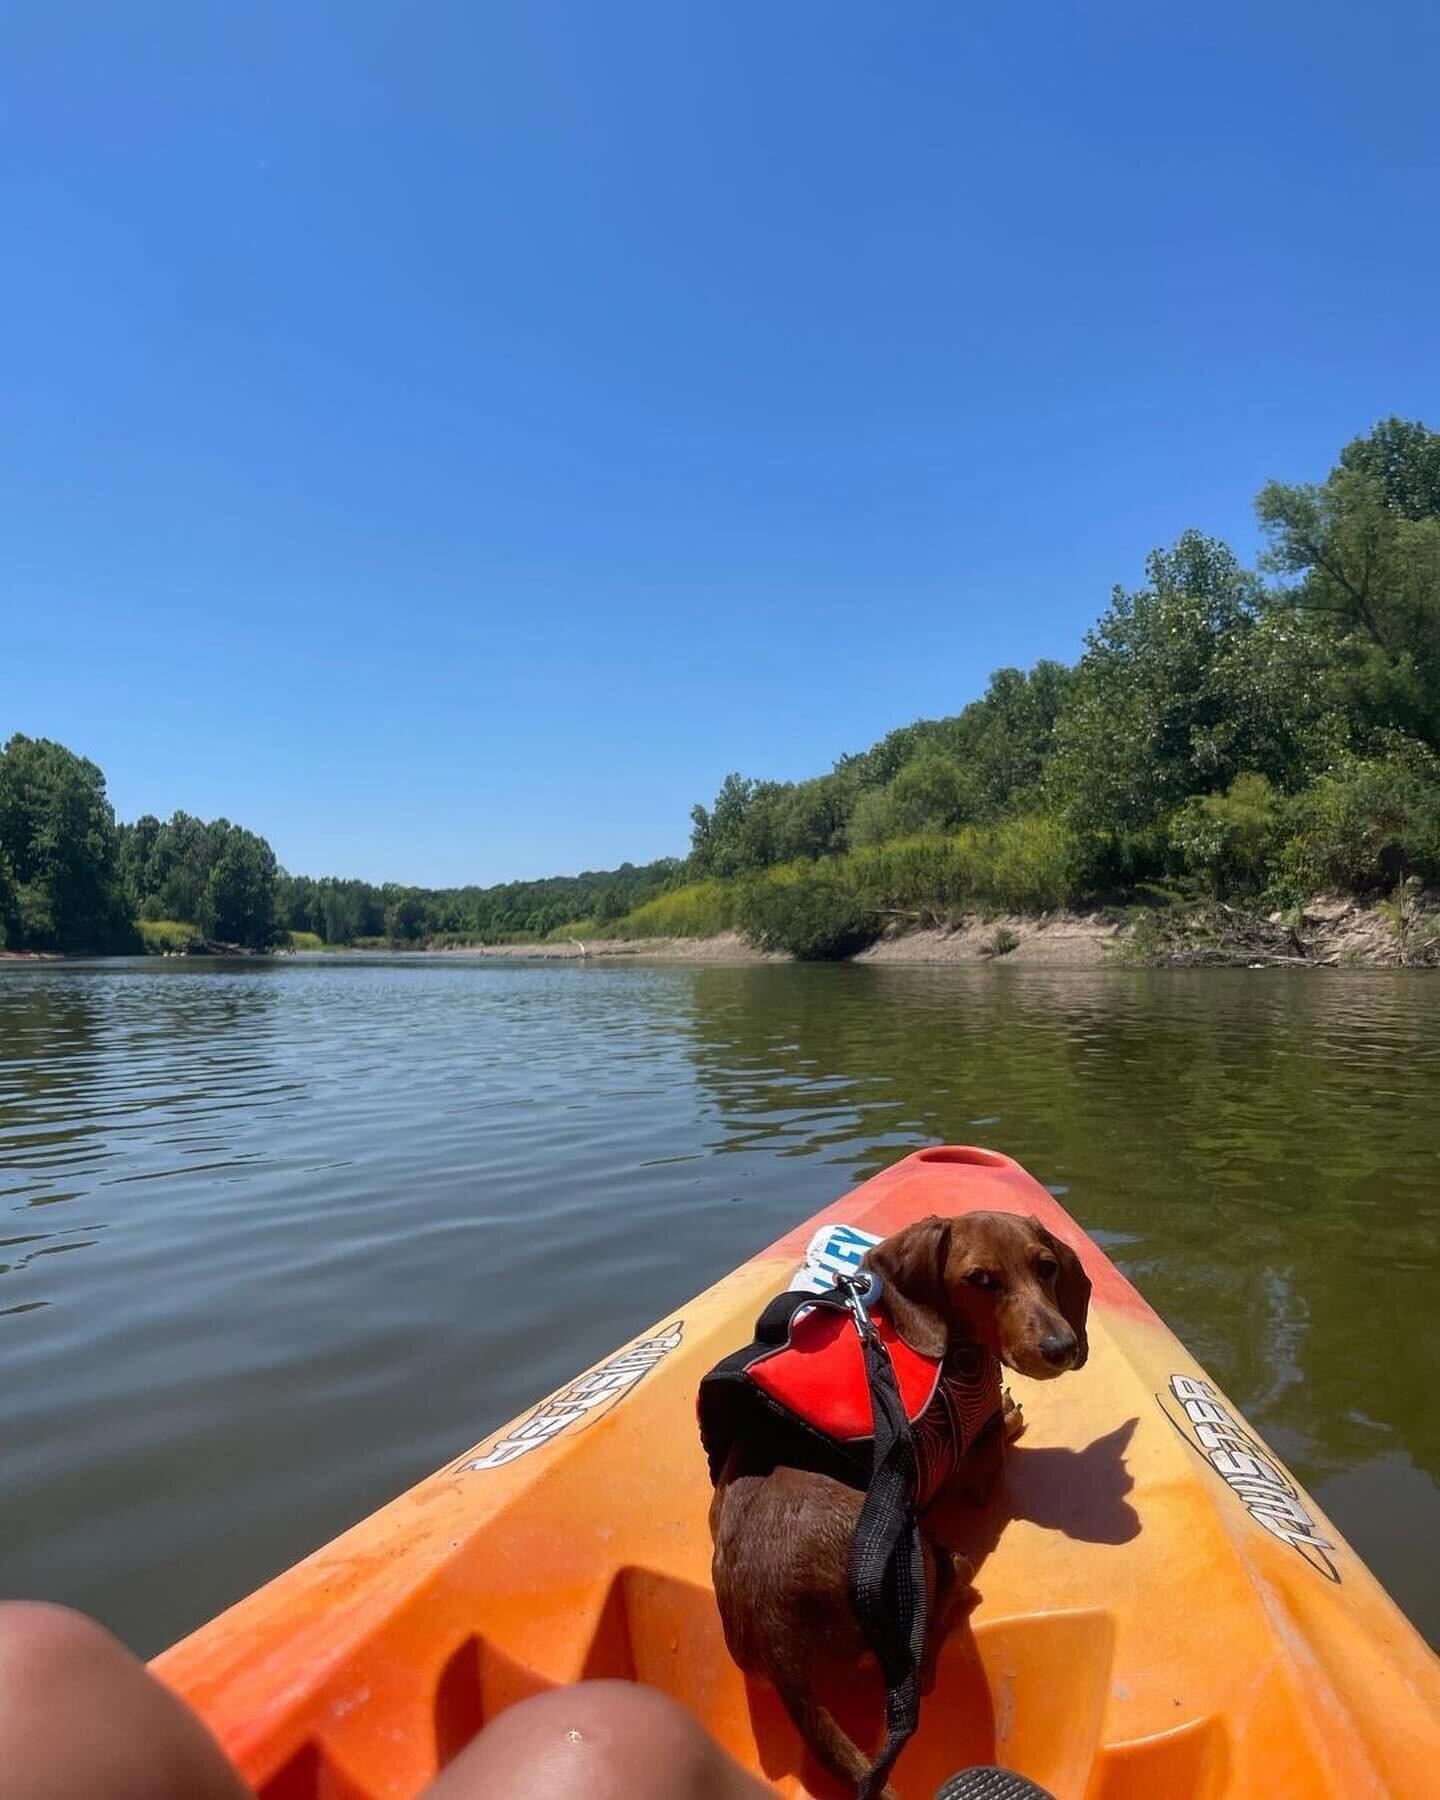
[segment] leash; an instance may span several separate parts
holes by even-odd
[[[838,1274],[834,1284],[846,1303],[859,1337],[873,1417],[873,1465],[856,1530],[849,1571],[849,1597],[865,1637],[878,1662],[885,1686],[885,1739],[877,1759],[857,1786],[857,1800],[877,1800],[899,1755],[919,1725],[919,1674],[926,1628],[926,1598],[923,1551],[914,1505],[916,1459],[910,1425],[889,1354],[869,1315],[883,1288],[878,1274]]]

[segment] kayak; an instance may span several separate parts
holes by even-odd
[[[1014,1160],[980,1147],[941,1146],[911,1154],[762,1252],[560,1390],[159,1657],[154,1671],[203,1716],[262,1800],[407,1800],[503,1708],[555,1685],[598,1676],[639,1680],[676,1697],[736,1759],[789,1797],[843,1792],[808,1755],[775,1694],[745,1678],[727,1655],[710,1581],[709,1482],[694,1405],[702,1374],[749,1338],[763,1304],[789,1285],[822,1286],[878,1239],[924,1216],[991,1209],[1031,1215],[1077,1250],[1093,1284],[1087,1367],[1049,1384],[1005,1374],[1025,1421],[996,1496],[962,1523],[979,1601],[945,1646],[919,1728],[891,1777],[904,1800],[926,1800],[960,1767],[996,1763],[1025,1774],[1061,1800],[1402,1795],[1431,1791],[1440,1759],[1440,1663],[1338,1532],[1103,1251]]]

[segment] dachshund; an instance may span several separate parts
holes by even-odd
[[[710,1511],[714,1586],[728,1648],[738,1666],[774,1685],[806,1743],[829,1770],[854,1786],[869,1772],[869,1760],[817,1697],[816,1687],[853,1669],[869,1652],[849,1596],[849,1567],[863,1491],[831,1476],[778,1460],[773,1446],[736,1442],[719,1474]],[[1088,1354],[1086,1323],[1091,1285],[1074,1251],[1033,1218],[989,1211],[946,1218],[932,1216],[902,1229],[869,1251],[862,1265],[883,1278],[880,1308],[906,1346],[932,1359],[977,1346],[1022,1375],[1044,1381],[1084,1365]],[[931,1538],[921,1517],[927,1599],[927,1633],[921,1672],[922,1692],[933,1686],[936,1658],[969,1592],[970,1564]],[[998,1407],[971,1443],[965,1444],[944,1488],[948,1498],[983,1505],[1000,1471],[1009,1421]]]

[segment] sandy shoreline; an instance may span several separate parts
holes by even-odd
[[[1057,915],[1044,919],[1008,917],[982,921],[969,919],[954,929],[925,929],[883,940],[851,959],[858,963],[900,963],[923,964],[980,963],[996,960],[992,948],[998,931],[1006,931],[1018,941],[1002,960],[1032,966],[1098,966],[1111,960],[1126,928],[1081,915]],[[428,954],[551,961],[618,960],[679,963],[742,964],[790,961],[787,956],[756,951],[737,933],[731,932],[708,938],[591,939],[582,945],[578,940],[437,950]]]
[[[952,929],[922,929],[885,939],[851,959],[858,963],[937,964],[982,963],[996,960],[993,947],[998,933],[1007,933],[1015,943],[1002,960],[1032,966],[1098,966],[1112,960],[1116,948],[1128,935],[1126,927],[1085,915],[1057,914],[1041,918],[1010,916],[986,920],[968,919]],[[790,961],[789,957],[754,950],[737,932],[727,932],[711,938],[592,939],[582,943],[578,940],[435,950],[427,954],[548,961],[615,960],[680,963],[743,964]]]
[[[1440,965],[1440,894],[1418,895],[1410,936],[1403,942],[1388,911],[1344,897],[1317,896],[1295,917],[1261,916],[1225,906],[1163,915],[1164,931],[1144,937],[1134,914],[1057,912],[1043,915],[968,916],[952,926],[914,930],[887,936],[853,958],[856,963],[906,965],[1004,964],[1041,968],[1114,966],[1117,962],[1163,966],[1399,967]],[[600,939],[434,952],[525,959],[730,964],[787,961],[786,957],[758,952],[733,931],[708,939]]]

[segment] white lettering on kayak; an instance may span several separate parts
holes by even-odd
[[[628,1348],[551,1396],[519,1423],[508,1430],[485,1454],[466,1459],[457,1466],[457,1474],[504,1466],[548,1442],[585,1415],[601,1413],[609,1409],[683,1340],[683,1319]]]
[[[853,1273],[859,1266],[866,1252],[882,1241],[878,1235],[847,1223],[818,1227],[808,1244],[804,1261],[789,1284],[789,1290],[820,1293],[832,1290],[838,1273]]]
[[[1189,1427],[1188,1435],[1158,1394],[1157,1401],[1173,1425],[1238,1497],[1258,1524],[1296,1550],[1312,1566],[1337,1583],[1342,1579],[1330,1555],[1335,1545],[1321,1535],[1302,1503],[1298,1488],[1264,1446],[1230,1416],[1207,1381],[1177,1374],[1170,1377],[1170,1391],[1180,1404]]]

